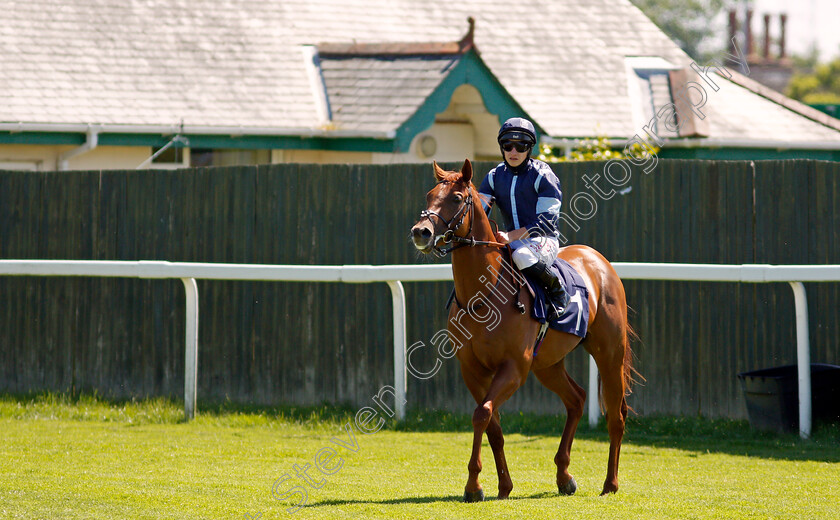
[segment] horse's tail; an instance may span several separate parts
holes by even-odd
[[[625,320],[624,334],[621,341],[624,352],[623,363],[623,379],[625,393],[625,397],[632,393],[634,385],[643,383],[645,379],[634,366],[633,359],[634,357],[631,342],[640,339],[638,335],[629,323],[629,317],[626,316],[632,310],[628,305]],[[626,404],[626,398],[624,406],[626,406],[629,412],[636,413],[630,406]]]
[[[634,367],[634,355],[631,344],[639,339],[638,335],[629,323],[629,319],[627,319],[625,325],[625,332],[622,341],[624,349],[624,368],[623,372],[625,391],[625,395],[631,394],[634,385],[644,383],[645,379],[638,370]],[[630,310],[628,305],[628,311]]]
[[[624,331],[620,341],[623,349],[623,381],[625,392],[625,397],[631,394],[634,385],[644,383],[646,380],[635,367],[633,362],[634,356],[631,343],[639,339],[638,335],[629,323],[629,318],[625,317]],[[605,410],[601,386],[601,376],[599,371],[598,376],[598,394],[599,404],[602,414]],[[632,309],[628,306],[627,307],[628,314]],[[627,406],[629,411],[633,411],[632,407]]]

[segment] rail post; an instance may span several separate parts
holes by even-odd
[[[391,280],[387,282],[391,291],[392,297],[394,340],[394,372],[395,406],[397,417],[401,420],[405,419],[406,409],[407,377],[405,356],[406,346],[406,309],[404,288],[399,280]]]
[[[799,432],[802,439],[810,438],[812,426],[812,395],[810,365],[810,352],[809,335],[808,312],[806,292],[802,282],[790,281],[789,283],[794,293],[797,346],[799,425]]]
[[[189,421],[195,417],[197,398],[197,371],[199,314],[198,303],[198,290],[195,278],[181,278],[185,288],[186,297],[185,358],[185,420]]]

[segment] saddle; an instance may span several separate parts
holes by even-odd
[[[589,313],[588,288],[578,272],[564,260],[557,258],[550,267],[563,282],[570,299],[564,313],[560,317],[549,318],[549,305],[546,293],[540,283],[524,275],[514,267],[511,257],[510,246],[503,248],[502,268],[497,278],[496,289],[503,283],[509,288],[512,284],[516,289],[512,299],[512,305],[523,315],[527,309],[522,302],[521,291],[525,286],[534,298],[530,316],[542,324],[535,344],[535,353],[549,328],[568,333],[584,338],[587,333]],[[454,302],[460,310],[465,308],[457,298],[454,287],[446,304],[447,311]],[[480,308],[483,304],[479,304],[474,308]]]
[[[558,277],[562,280],[570,299],[565,311],[561,316],[549,320],[548,313],[549,306],[546,294],[540,283],[525,276],[530,290],[534,296],[534,304],[532,308],[532,316],[541,323],[548,323],[550,328],[584,338],[588,329],[589,307],[589,291],[582,277],[569,263],[557,257],[550,267]]]

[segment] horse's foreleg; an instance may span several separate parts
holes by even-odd
[[[495,410],[487,429],[487,434],[488,440],[494,455],[497,470],[499,485],[499,499],[504,499],[508,497],[513,487],[512,481],[509,475],[504,452],[504,439],[500,421],[500,416],[498,410]]]
[[[474,432],[472,452],[468,467],[469,475],[465,490],[465,502],[483,500],[483,491],[478,481],[478,476],[482,468],[480,456],[482,437],[490,424],[495,412],[519,387],[528,373],[511,361],[500,367],[493,377],[489,390],[475,410],[472,419]],[[497,433],[501,433],[500,426]]]
[[[577,491],[577,484],[568,470],[570,463],[570,453],[576,430],[583,413],[586,396],[586,392],[567,374],[563,360],[547,368],[535,371],[535,374],[541,382],[545,386],[557,394],[563,402],[567,412],[566,420],[560,443],[554,460],[557,467],[556,482],[559,494],[572,495]]]
[[[471,456],[468,465],[468,479],[465,489],[464,502],[474,502],[484,500],[484,492],[478,480],[478,476],[482,469],[481,454],[481,444],[483,435],[489,423],[490,416],[492,416],[492,412],[487,405],[479,405],[474,412],[472,421],[474,430],[474,435]]]

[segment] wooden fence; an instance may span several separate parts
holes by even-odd
[[[433,185],[430,165],[272,165],[171,171],[0,172],[0,258],[146,260],[286,264],[408,264],[435,261],[418,257],[407,236],[424,204],[423,194]],[[564,209],[569,216],[562,232],[572,242],[593,245],[612,261],[805,264],[840,263],[840,164],[809,161],[720,162],[664,160],[648,175],[633,166],[618,186],[616,169],[609,182],[600,163],[552,165],[564,187]],[[199,281],[201,316],[198,390],[201,401],[227,399],[243,402],[312,404],[326,401],[365,405],[383,385],[392,384],[390,292],[384,284],[365,285]],[[183,291],[179,281],[0,277],[0,391],[93,391],[115,397],[183,394]],[[793,299],[788,285],[626,281],[632,323],[641,338],[634,345],[637,367],[648,381],[634,392],[630,404],[639,412],[744,418],[745,408],[736,376],[738,372],[795,362]],[[813,362],[840,364],[838,284],[808,284]],[[444,305],[450,283],[408,283],[408,344],[428,340],[445,325]],[[430,380],[409,379],[409,406],[469,411],[473,406],[453,358]],[[561,412],[561,402],[531,378],[506,407],[513,410]],[[586,382],[586,356],[581,348],[570,355],[567,366],[578,383]],[[434,362],[422,349],[413,359],[417,365]],[[476,171],[485,172],[492,164],[476,163]]]

